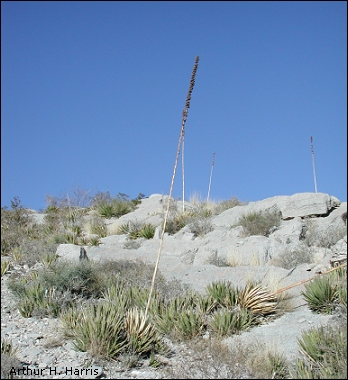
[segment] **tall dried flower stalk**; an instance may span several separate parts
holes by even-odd
[[[209,201],[210,193],[211,183],[213,170],[215,157],[215,153],[214,151],[212,158],[211,170],[209,184],[208,191],[207,202]]]
[[[177,167],[180,151],[184,136],[186,119],[187,121],[188,109],[190,108],[190,104],[191,96],[195,82],[195,78],[198,66],[199,56],[196,56],[195,62],[192,73],[188,92],[186,100],[185,107],[182,114],[182,121],[181,128],[176,156],[171,184],[167,204],[167,206],[161,233],[160,242],[157,258],[155,265],[149,296],[145,312],[145,318],[146,318],[150,304],[155,282],[156,275],[161,254],[162,250],[164,234],[168,216],[174,183]]]
[[[314,181],[315,190],[316,194],[318,192],[317,189],[316,173],[315,169],[314,154],[313,139],[311,135],[310,139],[311,143],[312,162],[313,171]]]
[[[184,136],[183,134],[182,141],[182,210],[184,213],[185,209],[185,201],[184,203],[185,197],[185,183],[184,166]]]

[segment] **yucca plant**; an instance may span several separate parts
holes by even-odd
[[[53,263],[57,261],[58,257],[58,255],[54,254],[45,254],[41,260],[41,263],[46,267],[50,266]]]
[[[108,232],[107,227],[104,221],[103,220],[98,218],[99,219],[93,219],[91,222],[90,227],[90,231],[92,234],[96,234],[100,237],[102,238],[107,236]]]
[[[124,328],[124,311],[118,309],[111,303],[100,302],[98,305],[90,305],[86,306],[80,311],[81,315],[75,315],[80,321],[72,328],[68,329],[68,334],[72,334],[74,339],[73,343],[76,349],[84,352],[88,352],[93,356],[97,358],[114,359],[127,347],[127,339]]]
[[[213,314],[210,325],[214,332],[221,336],[229,335],[245,330],[250,327],[254,319],[253,314],[249,311],[245,309],[240,309],[236,308],[232,310],[224,309],[219,311]]]
[[[321,326],[302,333],[302,337],[298,341],[300,347],[300,351],[303,355],[303,359],[297,359],[294,378],[299,378],[338,379],[347,377],[347,343],[346,328],[340,328],[332,326]]]
[[[233,307],[235,304],[236,306],[239,290],[232,285],[229,281],[218,281],[216,282],[212,282],[211,284],[207,285],[206,290],[211,297],[222,307]]]
[[[332,281],[332,277],[328,276],[323,277],[316,277],[309,283],[305,285],[305,290],[301,292],[310,309],[314,311],[328,314],[332,313],[336,306],[337,302],[339,298],[339,294],[337,284]]]
[[[81,322],[83,317],[81,311],[77,310],[74,304],[72,304],[70,308],[67,309],[59,315],[59,326],[63,333],[65,337],[69,338],[73,338],[75,334],[75,329]]]
[[[88,245],[91,246],[99,246],[101,243],[100,239],[98,238],[100,237],[90,237],[89,242],[88,240]]]
[[[175,325],[178,319],[181,312],[190,309],[194,309],[196,305],[200,314],[204,314],[203,310],[198,307],[199,303],[199,299],[195,292],[189,292],[184,295],[178,296],[166,302],[158,302],[153,308],[153,300],[150,305],[152,311],[152,317],[153,317],[157,327],[162,333],[166,334],[170,333],[173,334]],[[153,312],[154,310],[157,312]]]
[[[1,261],[1,277],[7,272],[9,268],[11,263],[9,262],[11,261]]]
[[[133,308],[128,310],[126,314],[124,325],[127,335],[128,342],[131,353],[136,354],[147,354],[153,352],[157,349],[162,345],[160,337],[155,327],[149,320],[145,315],[144,311],[137,308]]]
[[[248,283],[239,293],[237,303],[241,307],[250,310],[255,314],[262,315],[274,314],[277,310],[277,299],[275,295],[270,293],[269,291],[263,288],[259,285]]]
[[[199,295],[195,301],[196,306],[198,310],[199,310],[203,313],[208,314],[212,312],[213,310],[217,308],[218,304],[214,298],[210,295]]]
[[[117,215],[112,204],[108,204],[102,203],[98,205],[98,211],[101,216],[109,219]]]
[[[204,315],[201,311],[197,310],[196,311],[193,307],[189,307],[191,308],[181,310],[177,313],[176,318],[174,322],[174,327],[176,332],[184,339],[191,339],[201,334],[204,326]]]
[[[172,307],[171,306],[166,304],[162,304],[157,312],[152,315],[152,317],[157,328],[160,333],[165,334],[169,334],[173,332],[175,321],[177,317],[177,310]]]
[[[35,307],[35,305],[34,301],[28,298],[24,298],[20,303],[18,309],[21,315],[25,318],[29,318],[31,317]]]
[[[140,232],[140,237],[143,237],[147,239],[151,239],[154,237],[155,231],[155,227],[153,225],[146,223],[148,224],[144,224],[144,225],[139,232]]]
[[[289,375],[289,372],[287,362],[285,357],[281,354],[275,353],[271,353],[269,352],[267,356],[268,361],[267,365],[270,369],[270,371],[272,374],[272,378],[275,379],[287,379]]]
[[[121,224],[118,228],[117,233],[120,234],[128,234],[130,231],[130,224],[128,221],[127,223]]]

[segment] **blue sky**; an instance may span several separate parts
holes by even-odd
[[[1,1],[1,206],[9,206],[12,198],[18,196],[24,206],[38,210],[46,206],[46,194],[60,197],[76,188],[92,192],[108,191],[113,195],[123,192],[132,198],[140,194],[169,193],[181,126],[182,113],[196,56],[200,58],[185,130],[185,199],[197,193],[207,197],[213,152],[216,152],[209,199],[222,200],[235,196],[242,201],[255,201],[274,196],[315,191],[310,140],[313,135],[315,165],[318,191],[336,196],[342,201],[347,201],[347,4],[343,2],[121,2],[19,2]],[[180,157],[173,194],[177,198],[182,196],[181,161]]]

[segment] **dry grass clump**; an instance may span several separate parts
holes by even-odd
[[[250,236],[257,235],[266,236],[269,232],[272,227],[278,227],[281,223],[281,216],[280,212],[276,211],[262,211],[258,212],[252,212],[248,214],[242,216],[236,224],[235,226],[242,225],[244,228],[246,236]]]
[[[168,366],[163,369],[166,378],[173,379],[178,379],[180,378],[187,379],[191,378],[198,379],[276,379],[289,378],[289,364],[282,354],[277,353],[274,348],[262,344],[243,345],[238,342],[232,347],[227,346],[221,339],[208,339],[200,340],[196,339],[191,341],[186,342],[185,347],[181,347],[181,351],[184,351],[184,358],[176,359],[176,363]]]
[[[284,249],[278,256],[277,259],[278,265],[286,269],[291,269],[305,263],[313,263],[313,255],[311,250],[308,246],[304,244],[297,245],[299,246]]]
[[[213,216],[218,215],[227,210],[236,206],[246,205],[247,203],[242,202],[236,197],[232,197],[226,200],[219,201],[211,200],[206,200],[200,195],[196,193],[190,197],[189,202],[194,209],[202,209],[206,210]]]

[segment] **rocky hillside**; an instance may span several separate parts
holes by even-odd
[[[313,327],[337,322],[337,316],[315,314],[308,309],[301,294],[305,281],[347,261],[347,243],[346,226],[347,204],[328,194],[316,193],[301,193],[290,196],[278,196],[242,205],[238,205],[219,213],[189,202],[172,201],[169,210],[166,233],[162,231],[164,217],[166,213],[168,197],[156,194],[142,200],[135,210],[118,218],[106,219],[108,236],[99,239],[100,245],[85,245],[81,251],[82,246],[71,244],[60,244],[57,249],[58,260],[79,261],[83,252],[90,261],[103,262],[126,260],[155,264],[160,252],[159,271],[168,280],[176,279],[202,294],[207,285],[215,281],[228,281],[237,286],[244,287],[249,280],[279,289],[288,287],[293,309],[279,318],[236,336],[223,339],[228,347],[256,342],[272,346],[292,362],[298,355],[298,339],[303,331]],[[2,277],[2,337],[13,340],[21,349],[17,357],[30,368],[38,370],[35,378],[165,378],[160,369],[132,369],[123,372],[115,365],[111,365],[109,373],[102,365],[89,360],[87,353],[74,352],[70,342],[61,338],[57,332],[57,321],[51,318],[24,318],[15,310],[13,298],[6,286],[7,277],[10,273]],[[155,228],[154,238],[131,236],[132,229],[149,224]],[[88,226],[97,213],[93,210],[84,216],[84,234],[87,240],[93,237]],[[184,366],[185,356],[180,355],[181,348],[173,346],[174,358],[171,365],[175,368],[174,361]],[[177,215],[186,215],[185,223],[177,227]],[[29,268],[18,264],[12,271],[26,272]],[[61,368],[73,368],[77,371],[68,375]],[[34,213],[38,222],[43,222],[44,214]],[[49,368],[59,368],[56,373],[49,373]],[[23,372],[20,377],[33,378]],[[89,368],[92,372],[84,372],[83,368]],[[56,340],[56,345],[48,343]]]

